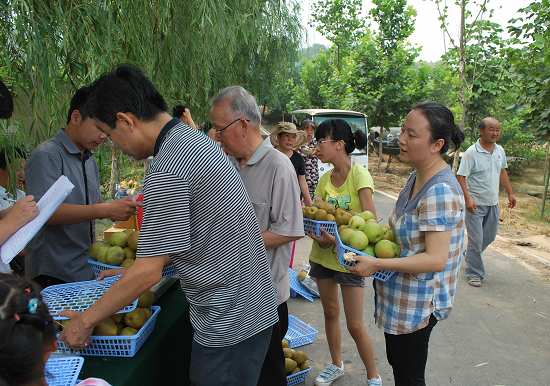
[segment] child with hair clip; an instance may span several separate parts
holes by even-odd
[[[40,288],[34,283],[11,274],[0,273],[0,386],[47,386],[45,369],[45,365],[52,352],[56,351],[56,323],[52,318],[40,294]],[[89,378],[78,385],[109,386],[106,382],[100,379]]]

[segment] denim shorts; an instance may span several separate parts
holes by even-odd
[[[309,275],[314,278],[319,279],[333,279],[337,283],[343,286],[361,287],[365,287],[365,278],[348,272],[341,272],[332,270],[314,262],[310,262],[310,268]]]

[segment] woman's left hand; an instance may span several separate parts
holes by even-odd
[[[379,259],[371,256],[365,255],[358,255],[354,257],[356,262],[353,266],[348,268],[349,271],[354,274],[367,277],[372,275],[376,272],[380,270],[379,263]]]

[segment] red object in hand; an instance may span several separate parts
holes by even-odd
[[[138,232],[141,228],[141,227],[143,219],[143,205],[144,197],[143,193],[139,193],[136,197],[135,201],[138,203],[137,210],[137,221],[136,225]]]

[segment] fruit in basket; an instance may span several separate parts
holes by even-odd
[[[136,309],[132,311],[129,313],[125,314],[124,319],[124,323],[128,326],[134,328],[138,330],[145,324],[146,318],[146,314],[143,312],[144,310],[140,308],[136,308]]]
[[[376,217],[373,212],[369,211],[370,210],[366,210],[360,213],[359,212],[359,216],[363,218],[366,222],[372,219],[376,220]]]
[[[363,225],[365,224],[365,220],[361,217],[357,215],[355,215],[351,217],[348,224],[349,226],[355,229],[357,229]]]
[[[292,357],[296,351],[290,348],[283,348],[283,350],[285,358],[292,358]]]
[[[369,240],[367,236],[363,232],[355,229],[349,238],[349,245],[355,249],[360,250],[361,250],[367,247],[369,243]]]
[[[318,209],[315,214],[315,220],[320,221],[326,221],[327,214],[328,214],[326,210],[322,209]]]
[[[334,215],[329,213],[329,214],[326,215],[326,217],[325,221],[328,221],[335,222],[336,220]]]
[[[129,258],[125,258],[127,259],[124,259],[120,266],[123,268],[129,268],[135,261],[136,260]]]
[[[344,244],[349,244],[350,242],[351,237],[356,231],[353,229],[349,228],[345,228],[340,231],[339,232],[340,239],[341,239]]]
[[[347,225],[349,222],[352,216],[350,213],[340,208],[336,210],[335,217],[335,221],[336,221],[338,225]]]
[[[283,348],[287,348],[289,347],[289,343],[288,340],[284,339],[282,341],[282,346]]]
[[[134,251],[138,250],[137,249],[140,232],[138,231],[133,231],[129,236],[127,241],[128,247]]]
[[[391,258],[396,257],[396,251],[397,253],[396,247],[397,245],[391,241],[387,240],[381,240],[376,243],[374,250],[376,257],[381,258]]]
[[[287,375],[290,375],[300,372],[301,370],[299,366],[297,366],[294,370],[290,372],[291,373]]]
[[[308,358],[307,354],[303,351],[296,350],[293,355],[292,358],[292,359],[296,361],[299,366],[301,364],[308,360]]]
[[[306,217],[311,219],[315,219],[315,215],[317,211],[317,208],[315,207],[306,207]]]
[[[117,322],[117,324],[122,322],[124,315],[122,314],[114,314],[116,315],[112,315],[111,318],[116,324]]]
[[[95,329],[94,327],[93,335],[106,336],[116,336],[118,331],[118,328],[116,324],[111,318],[107,318],[96,325]]]
[[[367,223],[361,227],[361,229],[365,234],[371,243],[375,243],[379,241],[381,239],[384,234],[384,229],[380,224],[373,222],[369,222]]]
[[[126,246],[123,250],[125,254],[125,259],[135,259],[135,253],[131,248],[127,247]]]
[[[366,247],[366,248],[361,251],[365,253],[371,256],[375,256],[374,246],[370,244]]]
[[[131,327],[125,327],[121,330],[120,335],[123,336],[128,336],[135,335],[138,331],[138,330]]]
[[[155,296],[153,292],[149,290],[145,290],[139,297],[138,302],[138,307],[144,308],[148,308],[152,306],[155,298]]]
[[[128,238],[128,234],[125,232],[117,232],[112,234],[109,240],[109,244],[112,246],[125,247],[127,243]]]
[[[151,308],[142,308],[142,311],[145,317],[145,321],[146,321],[151,317],[152,313],[152,312]]]
[[[285,358],[285,369],[287,374],[289,374],[293,372],[297,367],[298,366],[297,362],[292,359],[288,358]]]
[[[302,364],[299,365],[300,371],[304,370],[310,367],[311,367],[311,362],[310,364],[309,360],[304,361]]]
[[[119,246],[111,246],[113,247],[109,247],[106,253],[104,260],[106,264],[113,265],[120,265],[123,261],[125,257],[125,255],[123,249]]]

